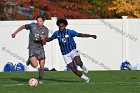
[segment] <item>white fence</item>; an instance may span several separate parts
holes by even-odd
[[[68,20],[69,24],[67,28],[69,28],[75,30],[80,33],[84,33],[95,34],[97,35],[97,39],[95,40],[91,38],[81,38],[75,37],[75,41],[77,42],[77,48],[80,52],[82,61],[89,70],[119,70],[121,62],[125,61],[126,60],[130,61],[131,65],[140,63],[140,39],[139,41],[140,34],[139,29],[140,31],[140,20],[138,19],[128,19],[125,16],[121,19],[80,19]],[[25,63],[28,58],[28,48],[27,50],[28,42],[28,38],[29,32],[28,30],[24,30],[18,33],[16,37],[17,38],[12,39],[11,37],[11,33],[13,32],[20,26],[28,23],[35,22],[34,20],[32,21],[0,21],[0,71],[3,71],[4,65],[8,62],[12,62],[16,64],[19,62]],[[46,62],[45,67],[47,67],[50,69],[54,68],[58,70],[59,71],[63,71],[67,68],[66,67],[65,63],[61,54],[57,40],[53,40],[55,41],[50,42],[45,45],[46,57]],[[52,33],[52,32],[58,29],[56,25],[55,24],[56,20],[55,16],[52,20],[46,20],[44,25],[53,31],[50,31],[50,37]],[[28,67],[27,70],[31,71],[36,69],[32,69],[32,67]]]

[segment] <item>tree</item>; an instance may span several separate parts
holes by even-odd
[[[110,12],[115,12],[116,16],[120,17],[123,16],[128,16],[130,18],[140,18],[140,0],[113,0],[112,3],[114,3],[110,6],[108,8]]]

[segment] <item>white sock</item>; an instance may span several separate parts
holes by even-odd
[[[83,64],[81,68],[82,68],[83,70],[84,66]]]
[[[86,80],[90,79],[85,75],[83,74],[81,77],[82,79]]]
[[[83,64],[81,68],[83,69],[87,69]]]

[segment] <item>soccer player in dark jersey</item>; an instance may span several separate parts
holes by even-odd
[[[41,15],[40,15],[36,18],[37,22],[37,23],[26,24],[20,27],[11,35],[13,39],[14,37],[15,39],[16,34],[24,29],[29,30],[30,30],[29,37],[29,47],[28,45],[29,53],[29,58],[26,64],[28,65],[31,64],[32,66],[32,67],[36,68],[38,66],[38,62],[36,61],[39,61],[40,68],[39,73],[39,82],[40,84],[43,83],[42,80],[44,72],[45,59],[45,55],[44,46],[42,46],[46,44],[45,38],[44,40],[39,37],[48,37],[48,28],[43,25],[44,21],[45,21],[45,17]]]
[[[89,77],[88,77],[77,69],[74,63],[74,61],[75,61],[77,65],[81,67],[82,70],[86,73],[88,73],[88,71],[86,67],[84,66],[82,61],[81,60],[80,55],[77,49],[76,48],[76,44],[74,40],[74,38],[75,36],[84,38],[85,37],[90,37],[95,39],[97,38],[96,35],[85,34],[76,32],[76,31],[68,29],[66,29],[66,27],[68,24],[67,20],[65,19],[58,19],[56,23],[59,28],[59,30],[54,32],[52,36],[51,37],[47,37],[46,40],[46,42],[53,41],[51,40],[58,39],[59,44],[61,51],[62,54],[66,64],[67,64],[67,66],[71,68],[71,69],[75,74],[83,79],[88,83],[90,79]]]

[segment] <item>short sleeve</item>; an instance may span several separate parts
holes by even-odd
[[[31,28],[31,24],[26,24],[24,25],[26,30],[30,30]]]
[[[75,30],[70,30],[70,33],[72,37],[78,36],[78,32],[74,31]]]
[[[58,31],[55,31],[51,37],[51,41],[52,40],[57,38]]]

